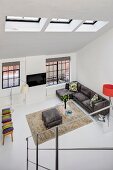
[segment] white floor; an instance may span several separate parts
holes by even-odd
[[[5,145],[3,147],[2,142],[2,138],[1,129],[0,132],[0,170],[25,170],[26,168],[26,137],[30,136],[31,135],[29,127],[27,123],[25,115],[33,112],[54,106],[60,102],[59,99],[55,98],[53,99],[49,99],[46,101],[39,104],[29,105],[15,106],[14,109],[13,117],[14,127],[14,141],[12,144],[10,137],[7,137],[5,141]],[[96,147],[113,147],[113,113],[111,113],[110,121],[110,125],[108,128],[107,123],[106,121],[106,123],[98,122],[99,123],[94,122],[90,124],[80,128],[76,130],[66,134],[60,137],[59,142],[60,147]],[[58,170],[112,170],[113,168],[113,163],[112,159],[113,155],[113,151],[60,151],[59,156],[59,165],[60,169]],[[48,151],[40,151],[39,154],[39,163],[53,170],[55,169],[55,153],[52,151],[46,152]],[[55,147],[55,140],[51,140],[39,146],[39,147],[43,147],[48,148]],[[30,151],[29,155],[29,159],[33,161],[35,161],[35,151]],[[29,163],[29,170],[35,170],[35,165]],[[30,138],[30,143],[29,147],[31,148],[35,148],[33,141]],[[42,170],[42,168],[39,168],[39,170]],[[0,130],[1,128],[2,124],[1,126],[0,124]]]

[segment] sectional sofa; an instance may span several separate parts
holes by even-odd
[[[62,96],[66,94],[69,95],[70,99],[72,99],[77,103],[84,109],[89,113],[91,113],[95,111],[99,110],[110,105],[110,104],[109,100],[108,100],[95,92],[78,82],[76,80],[77,86],[77,91],[75,92],[69,90],[69,83],[66,83],[65,88],[57,90],[56,89],[56,94],[61,100],[62,98]],[[104,115],[104,116],[108,114],[109,114],[110,109],[105,109],[107,110],[104,110],[98,113],[99,114]],[[98,100],[93,102],[92,101],[92,106],[91,104],[91,100],[96,93],[98,96]]]

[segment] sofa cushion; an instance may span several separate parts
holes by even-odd
[[[85,106],[90,110],[91,110],[92,113],[93,109],[90,105],[90,99],[89,99],[87,100],[86,100],[82,102],[84,106]]]
[[[56,91],[58,95],[59,94],[61,96],[63,96],[69,92],[69,90],[68,90],[64,88],[65,89],[59,89]]]
[[[82,85],[81,86],[81,92],[87,96],[89,99],[91,95],[91,90],[86,87]]]
[[[83,101],[88,100],[88,97],[83,94],[84,93],[76,92],[78,93],[74,93],[73,96],[77,99],[82,102]]]

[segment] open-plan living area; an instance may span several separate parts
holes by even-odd
[[[68,1],[62,0],[36,0],[0,0],[0,170],[113,170],[113,78],[112,74],[113,72],[113,0],[72,0]]]

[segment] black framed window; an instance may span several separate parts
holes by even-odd
[[[54,18],[50,21],[50,23],[54,23],[57,24],[55,23],[62,24],[70,24],[72,20],[73,19],[62,19]]]
[[[46,80],[47,86],[58,84],[62,83],[69,82],[70,78],[70,57],[63,57],[65,58],[61,58],[47,59],[46,62]]]
[[[7,88],[20,86],[20,62],[10,62],[6,63],[3,63],[2,66],[2,89],[6,89]]]
[[[17,22],[34,22],[39,23],[41,19],[42,18],[32,17],[27,17],[13,16],[6,16],[6,21]]]

